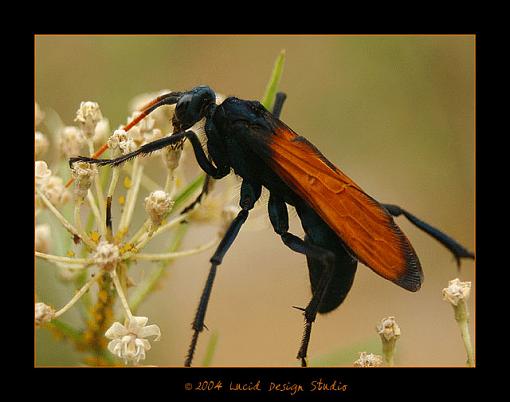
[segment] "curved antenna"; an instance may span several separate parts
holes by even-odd
[[[161,106],[166,105],[171,105],[177,103],[178,99],[182,96],[183,92],[171,92],[166,94],[161,95],[152,100],[139,109],[140,114],[134,119],[129,123],[122,128],[126,132],[130,130],[134,126],[155,110]],[[97,151],[90,157],[95,159],[102,155],[108,148],[107,142],[101,146]],[[69,187],[74,181],[74,178],[70,178],[65,187]]]

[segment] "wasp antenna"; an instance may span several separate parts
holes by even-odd
[[[147,103],[140,108],[139,107],[139,111],[144,111],[163,100],[167,99],[171,97],[175,97],[176,99],[174,103],[176,103],[178,99],[182,94],[182,92],[171,92],[159,96],[152,100]]]
[[[171,105],[176,103],[182,94],[182,92],[169,92],[171,93],[164,94],[157,97],[146,104],[140,109],[140,114],[122,129],[127,132],[134,126],[155,110],[161,106],[166,105]],[[108,148],[108,146],[105,142],[102,147],[91,156],[91,158],[96,159],[104,153]],[[66,189],[74,182],[74,178],[71,178],[66,184]]]
[[[159,96],[146,104],[140,109],[140,115],[123,128],[126,132],[148,115],[161,106],[166,105],[171,105],[176,103],[182,94],[181,92],[173,92]]]

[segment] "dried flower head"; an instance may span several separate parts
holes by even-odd
[[[92,186],[93,178],[98,173],[97,166],[86,162],[75,162],[72,167],[72,177],[76,180],[74,189],[74,193],[77,198],[84,198],[87,194],[88,189]]]
[[[35,247],[36,251],[44,253],[48,253],[50,249],[51,241],[51,232],[49,224],[42,224],[36,225],[35,232]]]
[[[96,126],[102,118],[102,115],[99,106],[96,102],[86,101],[88,102],[81,102],[80,106],[76,113],[75,121],[78,123],[85,138],[92,139],[95,133]]]
[[[118,246],[114,244],[108,242],[102,239],[97,246],[96,250],[93,256],[94,263],[104,270],[110,270],[114,269],[116,265],[120,260],[120,255]]]
[[[45,135],[42,133],[36,130],[35,135],[35,152],[36,158],[39,158],[43,156],[47,151],[49,146],[49,142]]]
[[[170,147],[168,148],[163,150],[162,154],[164,162],[168,169],[173,171],[174,170],[178,167],[181,160],[181,158],[183,154],[183,149],[184,148],[180,147],[173,149]]]
[[[391,340],[395,340],[399,338],[401,334],[400,328],[396,322],[394,317],[390,316],[390,317],[382,319],[381,323],[377,325],[377,331],[379,335],[387,341]]]
[[[114,131],[113,135],[108,139],[107,144],[110,149],[114,150],[118,150],[120,153],[125,154],[135,151],[137,148],[136,144],[130,135],[124,129],[119,129]]]
[[[160,190],[152,192],[149,196],[145,198],[145,208],[151,220],[154,225],[159,225],[173,204],[170,195],[164,191]]]
[[[359,358],[354,362],[354,366],[357,367],[378,367],[382,365],[383,361],[382,357],[381,356],[370,353],[370,354],[366,352],[361,352]]]
[[[110,126],[109,121],[108,119],[103,117],[97,124],[95,129],[95,133],[93,139],[94,144],[95,146],[99,146],[106,142],[110,134]]]
[[[44,161],[36,161],[35,164],[35,172],[36,185],[41,186],[44,182],[48,180],[52,173],[50,169],[48,169],[47,163]]]
[[[60,149],[66,158],[73,157],[80,155],[82,147],[85,145],[85,140],[82,134],[78,128],[74,126],[65,126],[60,132],[60,139],[59,143]]]
[[[53,319],[55,314],[55,310],[51,307],[43,303],[40,302],[35,304],[35,323],[37,327],[41,326],[43,324],[52,320]]]
[[[145,136],[151,133],[155,126],[155,120],[150,114],[141,121],[131,128],[130,133],[137,146],[140,146],[145,143],[148,142]],[[131,122],[141,114],[140,112],[135,112],[132,116],[127,119],[127,123]]]
[[[130,360],[136,364],[145,359],[146,355],[145,351],[152,349],[149,341],[145,338],[153,336],[155,341],[159,340],[161,336],[160,328],[156,325],[152,325],[146,326],[148,319],[147,317],[140,317],[132,316],[130,320],[126,320],[125,326],[116,321],[106,332],[105,336],[111,340],[108,345],[108,350],[118,357],[124,360],[126,365]]]
[[[467,300],[469,298],[471,286],[471,282],[461,282],[457,277],[456,279],[449,281],[448,287],[443,289],[442,293],[443,295],[443,300],[447,301],[454,306],[458,305],[459,301],[463,300]]]
[[[43,193],[54,206],[60,206],[64,204],[70,200],[70,192],[66,189],[64,184],[62,178],[55,176],[50,176],[41,183],[41,189]]]

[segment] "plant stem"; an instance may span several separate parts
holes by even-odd
[[[68,263],[71,264],[86,265],[91,263],[93,259],[80,258],[70,257],[58,256],[35,251],[35,256],[41,258],[45,259],[49,261],[58,262]],[[84,267],[79,267],[82,268]]]
[[[89,242],[81,237],[79,231],[62,215],[40,190],[36,188],[37,193],[40,198],[48,208],[56,217],[68,231],[77,236],[89,247],[92,249],[95,249],[95,244]]]
[[[151,261],[166,260],[197,254],[206,250],[212,247],[220,240],[216,238],[211,241],[202,245],[192,249],[174,252],[162,253],[148,254],[140,253],[133,256],[132,258],[136,260],[147,260]]]
[[[91,285],[97,281],[102,275],[102,271],[95,276],[95,277],[90,279],[74,296],[65,306],[55,313],[54,318],[57,318],[63,314],[73,306],[81,297],[85,292],[87,292]]]
[[[173,260],[167,260],[160,263],[159,266],[152,271],[150,276],[148,277],[136,287],[133,293],[129,304],[131,307],[132,311],[136,311],[140,305],[156,286],[170,264],[173,263]],[[169,247],[169,252],[172,252],[178,249],[188,229],[188,224],[183,224],[178,227],[176,231],[173,239]]]
[[[100,232],[103,236],[104,239],[106,235],[106,207],[105,200],[100,180],[99,176],[95,174],[94,178],[94,182],[99,205],[100,217],[101,217],[98,223]],[[90,155],[93,156],[94,152],[94,147],[92,139],[88,139],[88,143]]]
[[[128,303],[121,284],[118,277],[116,272],[115,269],[111,272],[111,276],[116,289],[120,299],[127,318],[129,320],[131,320],[133,316]]]
[[[462,298],[454,308],[455,318],[458,324],[460,330],[464,345],[467,355],[467,360],[466,364],[470,367],[474,367],[474,355],[472,346],[471,341],[469,329],[469,313],[466,301]]]

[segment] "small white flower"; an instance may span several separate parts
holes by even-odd
[[[44,161],[36,161],[35,164],[35,174],[36,184],[39,186],[43,184],[44,182],[48,180],[52,173],[50,169],[48,169],[47,163]]]
[[[463,300],[467,300],[469,298],[471,286],[471,282],[461,282],[457,277],[456,279],[449,281],[448,287],[443,289],[442,293],[443,295],[443,300],[447,301],[454,306],[458,305],[459,301]]]
[[[396,340],[400,337],[401,333],[400,327],[398,325],[395,320],[395,317],[390,317],[386,318],[383,318],[381,322],[377,327],[378,334],[387,341],[392,340]]]
[[[44,134],[36,130],[35,135],[35,150],[36,158],[39,158],[43,156],[47,151],[49,146],[49,142],[48,140]]]
[[[96,251],[93,256],[95,264],[101,268],[107,270],[113,270],[120,259],[119,247],[115,245],[104,240],[101,240],[97,246]]]
[[[43,193],[53,205],[58,206],[65,204],[70,198],[70,192],[66,189],[64,184],[62,178],[55,176],[50,176],[41,183],[41,189]]]
[[[178,166],[181,160],[181,158],[183,154],[183,147],[179,147],[175,149],[172,149],[172,147],[168,147],[167,149],[163,150],[162,154],[164,162],[169,170],[175,170]]]
[[[72,167],[72,176],[76,181],[74,193],[77,198],[84,198],[87,194],[88,190],[92,184],[93,177],[98,173],[97,166],[86,162],[75,162]]]
[[[111,353],[124,360],[126,365],[130,360],[136,364],[145,359],[146,355],[144,351],[152,349],[149,341],[145,338],[153,336],[155,341],[159,340],[161,336],[160,328],[156,325],[152,325],[146,326],[148,319],[147,317],[140,317],[134,316],[123,325],[116,321],[106,332],[105,336],[111,340],[108,345],[108,349]]]
[[[126,154],[135,151],[137,148],[136,144],[130,134],[128,134],[124,129],[119,129],[114,131],[113,135],[108,139],[107,144],[110,149],[114,150],[118,149],[122,154]]]
[[[154,128],[155,124],[155,120],[151,114],[139,122],[133,127],[131,128],[130,133],[133,139],[138,146],[142,145],[147,142],[146,136],[150,134]],[[138,112],[134,112],[132,116],[127,119],[127,123],[129,123],[139,116],[142,113]]]
[[[81,102],[80,106],[76,113],[75,121],[79,123],[82,132],[85,138],[93,138],[95,132],[96,126],[102,118],[102,115],[99,106],[96,102],[86,101],[88,102]]]
[[[151,220],[155,225],[159,225],[173,204],[169,194],[161,190],[153,191],[149,196],[145,198],[145,208]]]
[[[44,119],[45,115],[45,114],[40,108],[36,101],[35,106],[35,123],[37,127]]]
[[[54,316],[55,312],[55,310],[51,307],[45,304],[40,302],[35,304],[35,323],[37,327],[41,326],[43,324],[52,320]]]
[[[85,143],[85,140],[82,134],[78,128],[74,126],[65,126],[60,132],[60,139],[59,144],[61,152],[65,155],[66,158],[80,156],[81,150]]]
[[[36,225],[35,232],[35,245],[36,251],[44,253],[48,253],[51,243],[51,232],[49,224],[42,224],[40,225]]]
[[[354,366],[357,367],[377,367],[382,365],[383,360],[381,356],[370,353],[370,354],[366,352],[361,352],[360,355],[359,359],[354,362]]]
[[[110,126],[109,121],[108,119],[103,117],[97,124],[95,128],[95,131],[93,139],[94,143],[96,146],[100,146],[106,141],[110,134]]]

